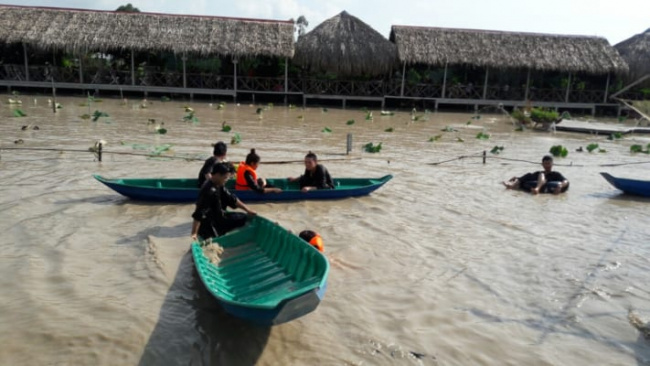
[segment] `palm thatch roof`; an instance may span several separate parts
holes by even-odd
[[[411,64],[418,63],[441,66],[445,64],[468,65],[493,68],[521,68],[546,71],[583,72],[595,74],[622,73],[628,72],[628,66],[606,39],[601,37],[544,34],[426,27],[402,26],[392,26],[390,40],[397,44],[399,61]]]
[[[371,27],[359,19],[344,11],[339,14],[325,21],[309,32],[299,38],[296,44],[294,63],[316,71],[328,71],[343,75],[376,75],[389,72],[396,62],[396,47],[383,36]]]
[[[148,13],[134,13],[53,8],[12,6],[2,5],[0,9],[0,42],[9,43],[26,43],[42,49],[97,50],[125,49],[138,51],[153,50],[171,51],[176,53],[215,54],[237,57],[259,55],[282,57],[292,57],[294,48],[294,26],[292,21],[278,21]]]
[[[614,46],[622,57],[628,64],[630,68],[630,79],[636,79],[650,73],[650,28],[643,33],[638,34],[630,38],[619,43]]]

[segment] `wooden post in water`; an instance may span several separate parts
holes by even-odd
[[[445,65],[443,77],[443,81],[441,97],[444,98],[445,98],[446,94],[446,86],[448,67],[448,63],[446,60]],[[437,111],[437,108],[436,109]]]
[[[234,68],[234,94],[235,92],[234,98],[236,102],[237,92],[237,67],[238,61],[235,57],[233,60]]]
[[[346,155],[350,155],[349,154],[352,150],[352,135],[353,134],[349,133],[347,135],[346,153]]]
[[[98,161],[100,162],[102,161],[102,157],[103,143],[100,142],[98,145]]]
[[[51,74],[50,76],[52,88],[52,105],[53,113],[56,113],[56,90],[54,84],[53,76]]]
[[[565,103],[568,103],[569,101],[569,96],[571,87],[572,77],[572,73],[569,73],[565,98]]]
[[[83,70],[82,59],[81,55],[78,55],[79,69],[79,81],[82,85],[83,83]]]
[[[402,98],[404,95],[405,77],[405,75],[406,61],[404,61],[403,66],[402,79],[400,95]]]
[[[23,42],[24,59],[25,75],[26,81],[29,81],[29,73],[28,58],[27,47],[26,43]]]
[[[486,150],[484,150],[483,153],[483,164],[486,164]]]
[[[607,103],[609,89],[610,79],[610,73],[607,74],[607,75],[605,91],[604,96],[603,103]]]

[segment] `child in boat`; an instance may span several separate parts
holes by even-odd
[[[191,236],[193,240],[198,240],[199,237],[206,239],[220,236],[236,228],[243,226],[247,221],[248,216],[240,212],[226,212],[227,207],[243,209],[248,215],[256,215],[256,212],[249,208],[235,196],[229,192],[225,185],[226,182],[234,172],[234,167],[228,163],[222,162],[214,165],[211,170],[211,179],[207,181],[201,188],[194,213],[192,214],[193,222]]]
[[[321,252],[324,252],[324,247],[323,242],[321,236],[317,233],[313,231],[309,230],[303,230],[298,236],[313,246],[318,250]]]
[[[259,193],[279,193],[283,191],[279,188],[273,187],[267,184],[267,183],[262,177],[258,178],[256,170],[258,167],[261,160],[260,156],[256,154],[255,149],[251,149],[250,153],[247,156],[245,162],[240,162],[237,172],[237,176],[235,184],[235,190],[253,190]]]
[[[198,185],[199,189],[207,180],[210,180],[211,172],[210,174],[212,168],[215,163],[222,162],[226,161],[227,145],[223,141],[219,141],[214,145],[213,152],[213,156],[205,160],[204,164],[199,173],[198,178]]]
[[[322,189],[330,189],[334,188],[333,181],[327,169],[322,164],[318,164],[317,157],[313,152],[309,151],[305,158],[304,157],[305,170],[304,174],[299,177],[291,177],[287,179],[291,182],[298,181],[300,182],[300,187],[303,192],[307,192],[311,190]]]
[[[545,193],[550,193],[557,194],[565,192],[569,187],[569,181],[560,173],[556,171],[552,171],[553,163],[553,158],[549,155],[545,155],[542,160],[542,165],[545,170],[532,173],[528,173],[520,177],[512,177],[510,180],[502,182],[507,189],[522,189],[531,192],[532,194]]]

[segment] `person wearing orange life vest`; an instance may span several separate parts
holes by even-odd
[[[280,188],[272,187],[266,184],[266,181],[262,178],[258,178],[256,170],[259,165],[261,158],[256,154],[255,149],[251,149],[250,153],[247,156],[245,162],[240,162],[237,172],[235,187],[236,190],[253,190],[259,193],[278,193],[282,191]]]
[[[322,237],[317,233],[313,231],[309,230],[302,230],[304,231],[300,232],[299,237],[307,242],[313,246],[318,250],[321,252],[324,252],[324,245],[322,239]]]

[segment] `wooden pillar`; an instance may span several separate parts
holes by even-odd
[[[404,61],[403,66],[402,79],[400,95],[402,98],[404,95],[405,77],[405,75],[406,61]]]
[[[527,101],[529,96],[530,83],[531,75],[531,70],[530,68],[528,69],[526,85],[525,90],[524,101]]]
[[[26,81],[29,81],[29,72],[28,59],[27,46],[23,41],[24,60],[25,73],[25,77]]]
[[[485,100],[487,97],[487,92],[489,73],[489,68],[486,67],[485,79],[484,83],[482,99]]]
[[[565,103],[568,103],[569,101],[569,97],[571,85],[572,79],[572,75],[570,72],[569,74],[567,86],[565,97]]]
[[[444,98],[445,98],[446,94],[446,85],[448,69],[448,62],[445,62],[445,65],[443,77],[443,83],[441,97]]]
[[[183,80],[183,88],[185,88],[187,87],[186,68],[186,62],[187,58],[185,53],[183,53],[181,57],[182,61]]]
[[[83,70],[82,59],[81,55],[78,55],[79,65],[79,80],[80,84],[83,84]]]
[[[132,85],[135,85],[135,69],[134,54],[134,50],[132,50],[131,53],[131,73]]]
[[[237,87],[237,70],[238,60],[235,58],[233,58],[234,70],[234,87],[235,97],[236,99]]]
[[[603,103],[607,103],[609,89],[610,79],[610,74],[608,73],[607,75],[605,91],[604,96]]]
[[[288,58],[285,57],[285,79],[284,92],[287,93],[288,93]]]

